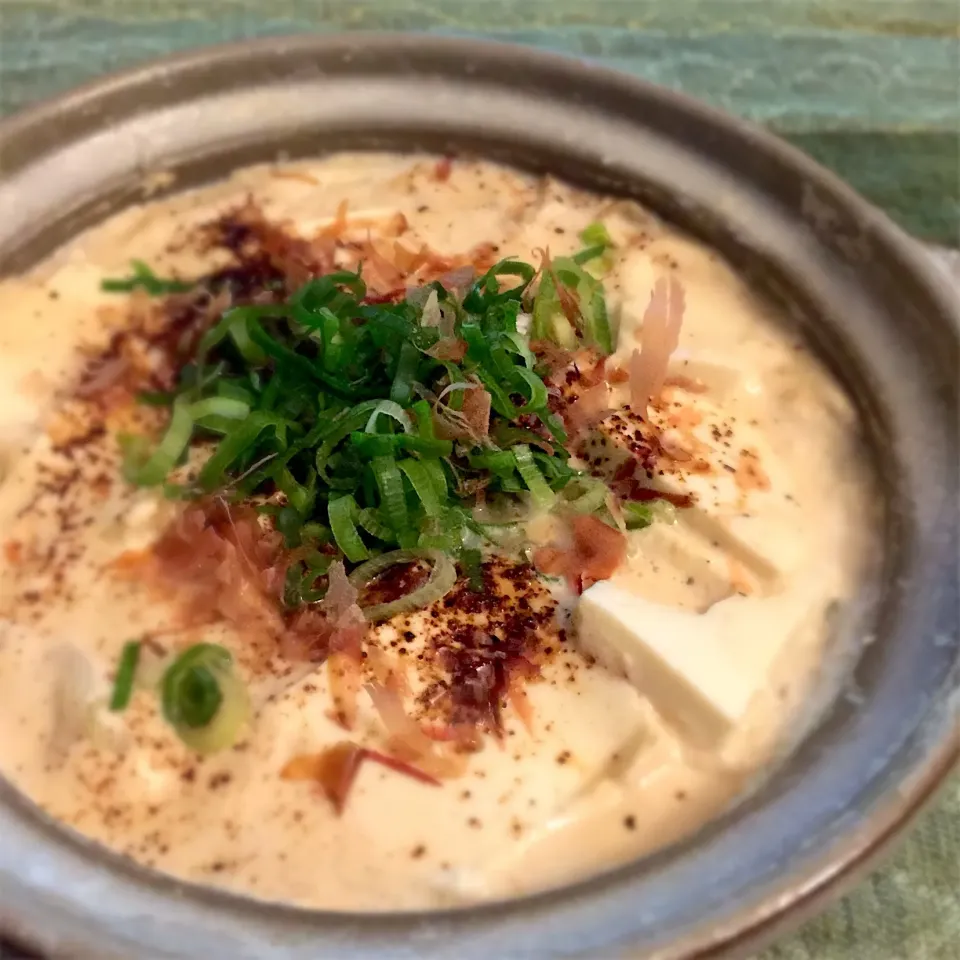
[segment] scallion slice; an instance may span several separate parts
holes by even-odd
[[[392,400],[385,400],[379,402],[371,413],[364,428],[365,433],[376,433],[377,420],[382,415],[388,416],[400,424],[405,433],[412,433],[413,425],[407,412],[396,402]]]
[[[404,532],[408,526],[408,513],[401,474],[396,461],[392,456],[374,457],[370,465],[381,499],[381,510],[393,530],[398,534]]]
[[[220,417],[231,420],[243,420],[250,414],[250,404],[243,400],[219,396],[197,401],[190,405],[189,411],[195,422],[207,417]]]
[[[330,526],[335,542],[346,558],[354,564],[367,559],[370,555],[358,532],[356,522],[359,511],[356,501],[352,495],[345,495],[332,500],[328,504],[328,514]]]
[[[398,463],[399,468],[409,482],[420,501],[427,516],[434,517],[440,515],[442,508],[435,483],[435,475],[432,477],[429,469],[422,462],[407,458]]]
[[[151,296],[163,296],[171,294],[188,292],[194,288],[195,284],[189,282],[171,279],[163,279],[156,276],[146,263],[139,260],[132,260],[131,265],[132,275],[127,278],[112,278],[104,279],[101,283],[101,289],[105,292],[131,292],[138,289],[142,289]]]
[[[388,543],[393,542],[396,532],[382,519],[378,510],[370,507],[366,507],[358,511],[357,523],[374,538]]]
[[[432,562],[433,567],[427,582],[406,596],[387,603],[371,605],[363,608],[364,616],[370,621],[381,621],[400,614],[425,607],[444,597],[454,586],[457,576],[456,569],[452,561],[444,552],[434,549],[400,549],[383,554],[357,567],[350,575],[349,580],[356,588],[360,589],[372,582],[387,569],[397,564],[425,560]]]
[[[593,513],[601,509],[604,505],[609,491],[605,483],[601,480],[585,476],[580,476],[575,479],[572,492],[569,487],[564,491],[565,497],[562,502],[563,508],[575,513]]]
[[[614,244],[606,227],[602,222],[597,221],[588,225],[580,234],[580,239],[586,245],[584,249],[573,255],[572,259],[578,264],[582,265],[600,258],[599,266],[604,270],[610,267],[610,257],[605,255]]]
[[[420,352],[413,342],[405,341],[401,347],[395,375],[390,391],[390,400],[400,404],[409,402],[413,393],[413,383],[420,359]]]
[[[526,413],[541,411],[546,407],[548,399],[547,389],[541,378],[536,375],[532,370],[516,366],[514,374],[514,385],[518,392],[523,392],[527,399],[524,406],[518,408],[518,416]]]
[[[161,681],[161,700],[163,715],[186,745],[201,753],[209,753],[231,746],[236,740],[249,714],[249,702],[244,687],[233,674],[231,653],[221,646],[209,643],[201,643],[188,648],[167,669]]]
[[[141,646],[141,641],[128,641],[123,647],[118,664],[114,685],[109,705],[110,710],[116,712],[123,711],[128,705],[132,695],[137,667],[140,658]]]
[[[544,479],[535,462],[530,448],[524,444],[516,444],[511,450],[518,471],[524,483],[538,506],[544,509],[549,509],[553,504],[556,496]]]
[[[608,247],[613,245],[613,242],[606,226],[600,221],[593,221],[580,233],[580,240],[589,247],[594,246]]]
[[[483,591],[484,587],[482,555],[480,549],[463,549],[460,554],[460,560],[465,574],[469,582],[471,591],[478,593]]]
[[[187,449],[192,435],[194,420],[190,404],[182,397],[174,402],[170,421],[163,437],[158,445],[146,459],[139,462],[132,458],[143,453],[143,446],[130,446],[125,453],[123,472],[127,481],[139,486],[155,486],[161,484],[176,465]]]
[[[223,438],[216,450],[199,471],[198,481],[201,488],[210,491],[223,484],[226,471],[245,453],[252,448],[264,432],[271,430],[275,431],[282,426],[283,420],[271,414],[256,412],[239,422],[236,428]]]
[[[634,530],[645,528],[653,523],[654,517],[651,508],[652,504],[648,502],[628,502],[621,503],[620,507],[627,529]]]

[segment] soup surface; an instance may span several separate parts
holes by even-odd
[[[854,601],[873,537],[874,494],[852,406],[799,340],[716,256],[635,205],[481,162],[364,154],[242,170],[218,185],[133,207],[88,232],[29,275],[0,283],[3,549],[0,554],[0,771],[55,818],[139,862],[190,880],[308,906],[363,910],[420,908],[509,896],[566,882],[676,840],[724,808],[774,760],[823,683],[835,625]]]

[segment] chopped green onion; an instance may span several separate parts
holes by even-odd
[[[517,444],[512,449],[512,454],[518,471],[524,483],[539,507],[547,509],[554,503],[555,495],[543,478],[535,462],[530,448],[524,444]]]
[[[441,502],[446,501],[448,494],[448,488],[447,477],[439,460],[435,459],[428,459],[421,461],[429,477],[437,497]]]
[[[423,399],[413,404],[412,410],[416,419],[418,431],[421,438],[430,440],[435,439],[435,429],[431,407],[429,403]]]
[[[549,442],[540,435],[529,429],[520,427],[514,427],[502,421],[495,429],[493,438],[501,447],[510,446],[516,443],[525,443],[529,445],[542,447]],[[566,451],[553,451],[562,455]]]
[[[390,392],[390,399],[398,404],[410,402],[413,391],[413,381],[420,359],[420,352],[412,342],[406,341],[401,347],[396,371]]]
[[[399,462],[398,467],[410,483],[421,503],[426,514],[432,517],[441,515],[441,503],[437,493],[435,479],[423,462],[407,458]]]
[[[600,280],[585,269],[613,245],[603,224],[595,223],[582,232],[583,251],[556,259],[541,276],[535,297],[529,289],[538,271],[530,264],[507,258],[492,266],[462,295],[434,281],[402,302],[368,303],[361,273],[340,271],[312,279],[281,303],[237,303],[210,326],[169,393],[151,394],[143,399],[171,407],[170,422],[155,449],[144,437],[122,437],[124,473],[133,483],[162,486],[167,496],[188,499],[215,493],[239,500],[252,498],[297,556],[288,573],[283,602],[292,605],[315,602],[323,593],[322,576],[334,558],[359,565],[384,551],[431,550],[453,555],[476,584],[480,562],[477,546],[492,535],[472,518],[480,489],[513,524],[523,522],[535,508],[600,513],[606,503],[606,486],[579,475],[569,464],[565,423],[549,409],[549,396],[529,340],[549,338],[570,347],[585,343],[609,354],[616,343]],[[489,428],[482,435],[465,430],[459,418],[467,388],[480,384],[490,397]],[[441,336],[439,321],[467,346],[457,362],[431,355]],[[181,481],[175,476],[194,440],[201,441],[197,480]],[[128,283],[159,291],[161,282],[141,263]],[[198,296],[221,289],[222,279],[198,280]],[[328,545],[315,564],[302,559],[318,542]],[[530,337],[517,332],[520,314],[531,314]],[[457,426],[452,439],[437,437],[441,427]]]
[[[588,476],[579,476],[574,482],[574,495],[570,497],[570,489],[565,490],[566,497],[562,502],[562,507],[573,512],[582,514],[593,513],[605,506],[608,489],[603,481]]]
[[[257,412],[240,421],[235,429],[225,436],[214,453],[201,468],[198,478],[199,486],[205,490],[212,490],[224,483],[224,475],[228,468],[240,459],[242,455],[251,449],[266,430],[278,430],[284,423],[281,419],[271,414]]]
[[[434,565],[426,583],[405,596],[390,602],[363,607],[364,616],[371,621],[385,620],[397,615],[428,606],[445,596],[454,586],[457,576],[456,569],[448,556],[439,550],[431,549],[402,549],[387,553],[368,561],[355,569],[350,575],[349,580],[356,588],[361,589],[373,581],[388,568],[399,563],[409,563],[418,560],[430,560]]]
[[[628,501],[621,503],[621,510],[628,530],[641,529],[650,525],[654,522],[676,523],[677,508],[667,500],[658,499],[656,500],[640,502]]]
[[[380,493],[382,511],[393,530],[398,534],[404,532],[408,525],[408,514],[401,473],[393,456],[380,456],[372,459],[370,466]]]
[[[463,308],[473,313],[482,313],[497,303],[512,299],[517,300],[535,276],[536,270],[529,264],[518,261],[505,259],[497,263],[476,281],[463,300]],[[517,276],[522,280],[520,284],[504,292],[500,292],[499,276]]]
[[[326,588],[316,589],[312,586],[319,577],[327,573],[334,559],[331,555],[312,552],[306,559],[291,565],[287,572],[284,588],[283,600],[286,608],[295,609],[304,604],[315,603],[323,599],[326,593]]]
[[[329,528],[322,524],[314,522],[304,523],[302,530],[302,537],[303,539],[316,544],[325,544],[330,542],[331,532]]]
[[[573,255],[572,260],[577,264],[582,265],[596,261],[596,265],[602,273],[608,271],[612,265],[612,259],[610,252],[614,245],[605,225],[600,222],[594,222],[587,226],[580,234],[580,239],[585,245],[584,249]]]
[[[568,436],[562,420],[560,417],[553,413],[550,413],[542,417],[542,421],[550,432],[552,436],[558,443],[563,444],[567,442]],[[561,449],[561,456],[565,456],[566,452]]]
[[[161,484],[176,465],[187,449],[193,432],[193,417],[190,405],[180,398],[173,404],[172,414],[166,433],[151,455],[143,460],[136,460],[144,454],[143,444],[130,443],[124,452],[123,475],[130,483],[140,486],[155,486]]]
[[[355,485],[354,481],[331,476],[327,470],[328,462],[339,444],[351,433],[361,429],[367,422],[371,413],[378,406],[378,402],[370,400],[359,404],[340,413],[325,436],[315,455],[315,462],[318,475],[327,485],[336,489],[352,489]]]
[[[116,712],[123,711],[128,705],[132,695],[137,666],[140,658],[141,646],[140,641],[128,641],[123,647],[118,665],[114,686],[109,706],[110,710]]]
[[[291,505],[303,519],[311,514],[316,499],[316,484],[317,478],[316,471],[311,467],[306,470],[305,484],[301,484],[286,467],[281,471],[276,483]]]
[[[517,466],[516,460],[512,451],[492,451],[484,454],[470,455],[469,460],[470,466],[480,470],[487,470],[500,477],[508,477],[513,474]]]
[[[463,549],[460,554],[460,560],[468,580],[471,591],[475,593],[481,593],[484,589],[484,583],[482,563],[482,555],[480,549]]]
[[[606,303],[602,288],[598,284],[593,290],[585,317],[588,339],[595,344],[607,356],[615,351],[615,344]]]
[[[547,388],[541,379],[529,369],[518,367],[515,370],[513,383],[517,390],[526,394],[527,398],[526,404],[517,410],[519,414],[543,410],[546,406],[548,399]]]
[[[573,255],[572,259],[578,264],[582,265],[595,259],[603,254],[606,249],[606,245],[596,245],[584,249]]]
[[[195,284],[173,279],[163,279],[156,276],[147,264],[139,260],[131,261],[132,276],[120,279],[112,278],[104,279],[101,283],[101,289],[105,292],[131,292],[138,289],[142,289],[151,296],[163,296],[171,294],[188,292],[194,288]]]
[[[389,416],[400,424],[405,433],[411,433],[414,428],[409,416],[398,403],[391,400],[385,400],[379,402],[370,415],[364,428],[365,433],[376,433],[376,426],[378,418],[382,415]]]
[[[652,524],[654,519],[651,502],[636,502],[628,501],[620,504],[620,508],[623,515],[624,521],[628,530],[635,530],[644,528]]]
[[[232,420],[242,420],[250,414],[250,404],[242,400],[218,396],[194,402],[189,409],[192,417],[196,422],[206,417],[220,417]]]
[[[346,558],[353,563],[358,563],[368,558],[370,554],[360,537],[356,524],[358,512],[358,506],[353,496],[345,495],[329,502],[328,507],[328,515],[331,529],[335,542]]]
[[[162,682],[163,708],[165,718],[174,726],[184,726],[195,729],[206,726],[216,714],[222,701],[222,694],[214,670],[229,669],[233,659],[225,648],[212,644],[197,644],[185,651],[165,672]]]
[[[553,275],[547,271],[541,278],[539,289],[533,305],[531,325],[531,340],[553,340],[566,349],[574,349],[577,343],[576,332],[563,313]]]
[[[601,257],[600,265],[601,269],[609,269],[610,264],[609,257],[603,256],[613,246],[613,242],[605,225],[598,221],[590,224],[580,233],[580,239],[586,245],[584,249],[573,255],[572,260],[580,266]]]
[[[357,524],[373,537],[384,542],[393,542],[396,534],[389,524],[382,520],[378,509],[366,507],[358,511]]]
[[[584,228],[580,235],[580,240],[589,247],[594,246],[611,247],[613,243],[608,230],[604,224],[600,221],[594,221]]]
[[[164,716],[186,745],[202,753],[209,753],[233,745],[249,715],[249,703],[246,692],[233,673],[231,653],[217,644],[201,643],[188,648],[167,669],[161,681],[161,703]]]
[[[289,548],[299,547],[302,539],[302,522],[301,515],[295,507],[288,505],[281,507],[275,516],[275,523],[277,531],[284,537],[285,545]]]
[[[581,332],[588,343],[594,345],[604,353],[608,355],[613,352],[614,348],[602,285],[598,280],[588,273],[572,258],[557,258],[553,263],[554,271],[559,281],[575,294],[578,300],[582,322]]]
[[[532,370],[536,364],[536,359],[529,346],[525,338],[520,334],[516,332],[506,332],[501,335],[504,342],[511,346],[507,348],[514,351],[522,358],[524,363],[528,369]]]
[[[673,524],[677,522],[677,507],[672,503],[665,499],[658,499],[650,502],[650,507],[651,513],[655,521],[663,523]]]
[[[354,432],[350,434],[351,442],[362,456],[369,459],[379,456],[391,456],[403,451],[415,452],[428,457],[447,457],[453,453],[453,441],[427,439],[407,434],[373,434]]]
[[[584,270],[575,257],[558,257],[552,261],[552,270],[543,276],[532,314],[531,339],[551,339],[567,349],[574,349],[578,332],[589,345],[595,346],[606,355],[614,352],[615,346],[601,282]],[[561,283],[577,300],[579,319],[576,330],[562,311],[556,283]]]

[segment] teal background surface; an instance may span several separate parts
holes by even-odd
[[[836,171],[918,237],[952,247],[960,245],[960,2],[945,0],[592,0],[192,0],[0,0],[0,113],[6,113],[104,73],[165,53],[224,40],[297,32],[354,29],[402,29],[490,37],[587,57],[700,97],[769,126]],[[932,810],[928,811],[896,855],[849,896],[762,955],[763,960],[960,960],[960,779],[955,775]]]
[[[171,51],[222,40],[295,32],[352,29],[410,29],[490,37],[589,57],[706,99],[719,106],[764,122],[837,171],[919,236],[944,243],[956,243],[960,213],[957,130],[960,123],[958,17],[957,0],[593,0],[249,0],[0,0],[0,110],[10,110],[104,72]]]

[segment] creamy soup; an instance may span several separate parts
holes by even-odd
[[[636,205],[476,161],[343,154],[318,161],[245,169],[212,187],[134,206],[85,234],[29,275],[0,283],[3,444],[0,663],[0,771],[53,817],[139,863],[193,881],[307,906],[355,910],[412,909],[505,897],[566,882],[672,842],[726,808],[776,757],[820,687],[834,622],[854,601],[872,541],[874,498],[852,406],[794,333],[718,257]]]

